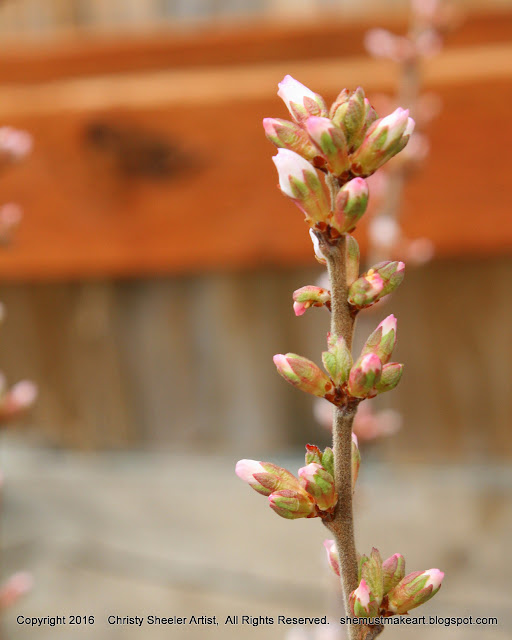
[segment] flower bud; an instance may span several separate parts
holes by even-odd
[[[328,351],[322,353],[322,359],[324,366],[330,377],[336,386],[340,386],[347,381],[353,362],[351,354],[343,337],[328,333]]]
[[[373,595],[378,606],[380,606],[384,595],[382,561],[379,551],[373,547],[370,557],[366,557],[361,567],[361,575]]]
[[[296,491],[287,489],[272,493],[269,497],[269,506],[279,515],[284,518],[289,519],[308,518],[317,516],[314,499],[302,490]]]
[[[366,177],[372,174],[381,166],[405,147],[414,129],[414,120],[409,117],[409,111],[399,107],[391,114],[374,122],[369,129],[360,147],[351,155],[351,170],[354,175]]]
[[[361,457],[360,452],[358,446],[358,440],[356,434],[352,432],[351,459],[351,465],[352,487],[352,491],[354,491],[359,471],[361,461]]]
[[[437,569],[432,569],[422,572],[418,571],[405,576],[388,594],[388,610],[393,613],[398,614],[404,614],[426,602],[437,593],[441,586],[444,577],[444,573]]]
[[[404,278],[405,266],[403,262],[388,262],[378,263],[365,274],[352,283],[349,290],[348,303],[359,309],[362,309],[373,305],[386,295],[394,291],[400,284]]]
[[[365,212],[367,207],[369,193],[367,184],[365,180],[361,178],[355,178],[344,185],[339,191],[336,197],[334,211],[331,223],[340,233],[350,233],[355,229],[359,220]]]
[[[364,91],[360,86],[351,95],[346,88],[341,92],[331,107],[330,113],[330,117],[334,124],[343,130],[350,153],[352,153],[361,143],[368,128],[376,119],[376,114],[368,101],[365,97]]]
[[[293,298],[294,302],[293,307],[296,316],[300,316],[304,314],[306,310],[313,306],[317,307],[326,306],[330,311],[331,305],[331,295],[329,290],[317,286],[309,285],[300,288],[293,293]]]
[[[330,539],[326,539],[324,542],[324,547],[325,547],[329,564],[332,569],[337,576],[340,576],[340,571],[339,558],[336,546],[334,540]]]
[[[352,235],[346,235],[346,275],[347,285],[350,286],[359,276],[359,270],[360,254],[358,242]]]
[[[318,507],[322,511],[329,511],[333,509],[337,502],[337,496],[334,485],[334,478],[319,464],[315,463],[311,463],[306,466],[299,469],[298,473],[301,484],[305,491],[313,497]]]
[[[319,158],[320,154],[317,148],[311,141],[305,131],[295,123],[286,120],[275,118],[264,118],[263,125],[267,139],[271,141],[276,147],[288,149],[298,154],[305,159],[312,162],[315,158]],[[321,164],[326,164],[324,159]]]
[[[382,370],[382,365],[379,358],[373,354],[367,354],[359,358],[353,366],[351,370],[348,382],[348,390],[351,396],[359,398],[366,398],[375,396],[374,388],[380,378]]]
[[[383,589],[385,595],[396,586],[405,576],[405,558],[400,554],[397,553],[384,561],[382,565],[383,577]]]
[[[279,185],[282,192],[293,200],[302,211],[311,227],[316,223],[325,223],[330,214],[330,205],[326,190],[319,178],[317,171],[309,162],[296,153],[287,149],[279,148],[277,155],[272,158],[279,174]]]
[[[326,397],[333,394],[333,384],[326,374],[322,372],[316,364],[307,359],[292,353],[285,354],[287,355],[277,354],[273,359],[275,364],[280,375],[291,384],[306,392],[319,397]]]
[[[329,114],[324,100],[320,95],[315,93],[298,81],[289,75],[286,75],[284,79],[278,84],[278,95],[285,103],[291,115],[298,124],[302,124],[309,116],[318,116],[325,117]]]
[[[294,490],[300,490],[300,485],[298,480],[287,470],[267,462],[243,459],[237,462],[235,471],[239,478],[250,485],[254,490],[263,495],[267,496],[275,491],[287,489]]]
[[[306,447],[306,454],[305,459],[306,465],[313,463],[322,464],[322,453],[320,449],[315,445],[307,444]]]
[[[396,344],[396,338],[397,322],[395,316],[391,314],[381,322],[373,333],[368,338],[362,350],[361,355],[365,355],[369,353],[373,353],[378,356],[382,364],[386,364],[389,360]]]
[[[379,608],[374,596],[363,578],[360,582],[359,587],[350,594],[349,601],[349,605],[351,612],[354,617],[373,618],[377,616],[379,611]]]
[[[327,160],[330,172],[339,177],[347,175],[350,164],[348,154],[347,144],[343,130],[335,126],[329,118],[312,116],[305,121],[305,127],[310,138],[315,144],[323,155]]]
[[[382,393],[393,390],[398,384],[402,375],[404,365],[399,363],[388,363],[383,366],[381,377],[376,386],[377,393]]]

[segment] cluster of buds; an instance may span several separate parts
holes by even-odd
[[[386,296],[395,291],[402,282],[405,274],[405,263],[398,261],[386,261],[376,264],[365,273],[359,276],[359,248],[356,240],[351,236],[347,236],[346,267],[347,284],[349,288],[347,300],[352,309],[354,315],[361,310],[369,308]],[[293,309],[297,316],[303,315],[308,308],[324,306],[331,311],[331,294],[329,290],[315,285],[307,285],[293,292]],[[319,250],[318,242],[314,242],[316,253]]]
[[[411,610],[425,603],[439,591],[445,574],[436,568],[425,571],[418,571],[405,575],[405,560],[403,556],[397,553],[383,561],[378,550],[373,548],[370,556],[363,555],[359,559],[358,575],[359,585],[350,595],[349,604],[353,617],[368,618],[406,614]],[[329,564],[336,575],[340,576],[339,559],[334,540],[325,540],[324,544]]]
[[[307,445],[305,459],[306,465],[298,470],[298,478],[287,470],[268,462],[261,462],[253,460],[241,460],[237,463],[235,471],[239,478],[246,482],[257,492],[268,497],[270,507],[280,516],[287,519],[310,518],[319,517],[325,520],[330,520],[337,502],[334,479],[334,464],[333,451],[328,446],[323,452],[317,447],[313,445]]]
[[[407,111],[400,108],[380,120],[360,87],[351,92],[344,88],[328,110],[324,99],[290,76],[286,76],[279,86],[278,94],[284,101],[294,121],[271,118],[264,119],[263,124],[268,139],[278,147],[278,154],[273,159],[279,174],[279,185],[283,193],[292,199],[303,212],[310,227],[330,238],[336,238],[343,234],[352,232],[366,210],[368,201],[368,186],[365,180],[406,145],[415,126]],[[330,195],[321,173],[328,173],[333,180],[334,191]]]
[[[346,406],[391,390],[396,387],[402,375],[403,365],[395,362],[389,362],[396,343],[397,323],[395,316],[391,315],[380,323],[367,340],[358,359],[354,362],[343,337],[328,333],[328,350],[321,355],[326,374],[313,362],[301,356],[291,353],[274,355],[274,362],[280,375],[291,384],[308,393],[325,399],[338,406]]]

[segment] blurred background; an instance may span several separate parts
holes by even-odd
[[[30,378],[40,389],[34,407],[2,431],[0,462],[5,477],[2,498],[2,575],[26,568],[35,577],[32,591],[3,613],[4,638],[141,637],[210,637],[328,638],[283,627],[223,626],[226,615],[339,615],[335,587],[325,563],[320,523],[280,520],[233,473],[238,458],[266,459],[298,469],[306,441],[325,447],[331,439],[319,406],[284,383],[276,374],[271,355],[294,351],[319,362],[329,321],[325,308],[294,317],[291,293],[321,277],[301,213],[280,194],[271,157],[275,150],[262,133],[262,117],[288,117],[276,85],[288,73],[332,101],[341,88],[362,85],[374,104],[393,105],[394,95],[403,96],[406,59],[365,49],[365,33],[376,26],[404,35],[410,22],[410,2],[395,0],[5,0],[0,3],[0,125],[28,131],[34,144],[31,153],[0,175],[0,202],[20,205],[24,219],[0,251],[0,298],[7,312],[0,331],[0,367],[10,383]],[[422,243],[393,245],[395,259],[412,258],[404,283],[390,301],[381,302],[358,323],[360,342],[390,312],[400,319],[396,358],[407,366],[399,388],[379,404],[396,434],[361,442],[363,461],[356,500],[358,545],[363,553],[377,546],[385,557],[399,551],[407,557],[409,571],[438,566],[448,574],[442,591],[421,613],[444,616],[497,616],[499,625],[415,628],[420,638],[510,639],[511,561],[504,553],[512,528],[512,330],[512,222],[509,196],[512,78],[512,10],[509,0],[474,0],[447,4],[437,40],[414,67],[426,98],[422,165],[402,174],[405,187],[395,212],[381,190],[376,209],[396,215],[400,238]],[[109,627],[107,615],[192,615],[218,615],[219,628]],[[96,615],[96,627],[25,628],[15,622],[18,615]],[[367,220],[356,233],[365,259],[376,253]],[[392,629],[386,634],[405,638],[408,631]],[[418,1],[416,11],[436,3]],[[329,638],[341,638],[335,624]]]

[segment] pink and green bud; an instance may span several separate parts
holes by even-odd
[[[405,558],[400,554],[397,553],[384,561],[382,565],[383,579],[383,586],[384,594],[386,594],[397,586],[400,581],[405,577]]]
[[[304,314],[306,310],[313,306],[316,307],[326,306],[330,311],[331,305],[331,295],[329,290],[317,286],[309,285],[300,288],[293,293],[293,308],[296,316],[300,316]]]
[[[295,203],[304,213],[308,222],[312,227],[316,223],[325,223],[330,215],[330,205],[326,190],[315,168],[306,160],[296,153],[287,149],[279,148],[277,155],[272,158],[279,174],[279,187],[284,194],[293,199]]]
[[[284,102],[293,118],[298,124],[302,124],[311,116],[327,117],[328,113],[327,107],[323,98],[289,75],[286,75],[284,79],[278,84],[278,95]]]
[[[432,569],[422,572],[414,572],[406,576],[388,593],[388,610],[393,613],[398,614],[404,614],[426,602],[431,598],[439,591],[444,577],[444,573],[437,569]]]
[[[379,607],[377,602],[369,587],[363,578],[360,582],[359,587],[350,594],[349,603],[350,611],[354,617],[373,618],[377,616],[379,612]]]
[[[376,114],[369,102],[365,97],[364,90],[359,86],[352,94],[346,88],[340,93],[331,107],[330,112],[330,117],[334,124],[343,130],[348,146],[350,154],[361,144],[368,128],[376,119]]]
[[[322,360],[325,368],[335,385],[339,386],[348,380],[348,379],[353,362],[351,354],[343,337],[328,333],[328,351],[322,353]]]
[[[311,361],[295,354],[289,353],[285,355],[281,354],[275,355],[273,359],[279,374],[287,381],[294,386],[306,392],[319,397],[324,397],[332,395],[334,389],[333,384],[326,374],[322,372],[320,368]]]
[[[239,461],[236,465],[235,471],[239,478],[250,485],[254,490],[263,495],[269,496],[272,492],[285,489],[296,490],[300,490],[300,485],[298,479],[286,469],[277,466],[271,463],[244,459]]]
[[[326,447],[323,453],[317,446],[308,444],[306,446],[306,454],[305,459],[306,465],[310,465],[311,463],[315,463],[321,466],[332,476],[334,476],[334,455],[332,449],[328,447]]]
[[[351,465],[352,487],[352,491],[354,491],[358,475],[361,462],[361,457],[358,445],[358,440],[356,434],[352,432],[351,459]]]
[[[359,276],[360,251],[357,240],[351,235],[346,235],[346,277],[347,285],[350,286]]]
[[[327,538],[324,542],[324,546],[327,554],[328,563],[335,574],[339,577],[340,575],[340,570],[339,557],[335,543],[335,541]]]
[[[314,163],[321,166],[325,165],[325,159],[321,158],[317,147],[313,144],[305,131],[295,123],[286,120],[275,118],[264,118],[263,125],[267,139],[271,141],[276,147],[288,149],[298,154],[306,160],[311,161],[318,160]]]
[[[367,184],[365,180],[361,178],[355,178],[344,185],[339,191],[336,197],[334,211],[331,224],[341,233],[350,233],[355,229],[359,220],[365,212],[367,207],[369,193]]]
[[[361,575],[373,595],[378,606],[381,604],[384,595],[383,580],[383,575],[382,560],[379,551],[373,547],[370,557],[363,562],[361,568]]]
[[[287,519],[309,518],[317,516],[315,503],[312,497],[302,490],[296,491],[287,489],[272,493],[269,497],[269,506],[280,516]]]
[[[376,396],[375,387],[380,378],[382,370],[382,365],[380,359],[374,354],[367,354],[359,358],[353,366],[351,370],[348,382],[348,390],[351,396],[358,398],[365,398]]]
[[[347,144],[343,130],[335,126],[329,118],[312,116],[305,121],[305,127],[309,136],[321,153],[327,159],[329,171],[338,177],[347,175],[350,164],[348,154]]]
[[[353,174],[365,177],[370,175],[405,147],[414,129],[414,120],[409,117],[409,111],[399,107],[391,114],[374,122],[367,132],[363,142],[351,157],[351,170]]]
[[[358,309],[362,309],[371,306],[387,295],[396,290],[403,280],[405,271],[405,266],[403,262],[390,262],[388,261],[377,264],[362,276],[352,283],[349,290],[348,303]]]
[[[388,363],[383,366],[382,373],[380,379],[376,385],[376,389],[379,394],[393,390],[398,384],[402,376],[404,365],[399,363]]]
[[[331,511],[337,503],[337,496],[334,485],[334,480],[331,474],[324,469],[320,464],[315,463],[311,463],[306,466],[301,468],[298,473],[302,488],[314,498],[316,504],[321,511]]]
[[[397,321],[394,315],[391,314],[381,322],[373,333],[368,338],[360,354],[365,355],[369,353],[373,353],[378,356],[383,365],[388,362],[396,345]]]

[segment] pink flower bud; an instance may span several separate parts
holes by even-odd
[[[364,556],[361,559],[360,568],[362,581],[364,580],[371,592],[378,606],[380,606],[384,595],[383,584],[383,579],[382,560],[379,551],[373,547],[370,557]]]
[[[269,506],[280,516],[287,519],[293,519],[317,517],[315,504],[313,498],[304,491],[283,490],[272,493],[269,497]]]
[[[382,393],[393,390],[398,384],[402,376],[404,365],[399,363],[388,363],[383,366],[381,377],[376,386],[377,393]]]
[[[347,381],[353,362],[350,350],[349,350],[343,337],[328,333],[328,351],[322,353],[322,359],[324,366],[330,377],[336,386],[340,386]]]
[[[288,149],[298,154],[308,161],[312,161],[316,158],[320,159],[320,153],[316,146],[312,143],[307,134],[303,129],[296,124],[286,120],[274,118],[264,118],[263,125],[266,136],[276,147]],[[326,164],[324,159],[321,164]]]
[[[324,542],[324,546],[326,550],[327,556],[328,561],[330,566],[336,575],[340,577],[340,571],[339,558],[335,543],[335,541],[327,538]]]
[[[373,353],[378,356],[382,364],[386,364],[390,359],[392,352],[396,345],[397,321],[393,313],[379,324],[375,331],[369,336],[360,354],[365,355],[369,353]]]
[[[384,561],[382,566],[383,574],[383,584],[384,594],[386,594],[396,586],[405,576],[405,559],[401,554],[397,553]]]
[[[341,188],[336,197],[334,211],[331,224],[341,233],[350,233],[355,229],[359,220],[365,212],[367,207],[369,193],[367,184],[365,180],[361,178],[355,178],[347,183]]]
[[[328,115],[327,108],[323,99],[320,95],[315,93],[298,81],[289,75],[286,75],[284,79],[278,84],[278,95],[285,103],[290,113],[296,122],[300,124],[304,122],[309,116],[320,116],[324,117]]]
[[[380,378],[382,370],[382,365],[379,358],[375,355],[370,353],[359,358],[353,366],[351,370],[348,382],[348,390],[351,396],[359,398],[364,398],[376,396],[374,389]]]
[[[358,440],[356,434],[352,432],[351,465],[352,485],[352,491],[354,491],[359,471],[361,461],[361,457],[360,452],[358,446]]]
[[[399,107],[391,114],[373,123],[367,132],[364,140],[360,147],[351,157],[351,170],[353,174],[365,177],[371,175],[381,166],[405,147],[414,128],[414,121],[409,116],[409,111]]]
[[[403,262],[388,262],[378,263],[365,274],[352,283],[349,290],[348,302],[357,309],[361,309],[366,308],[374,304],[387,295],[396,290],[403,280],[405,271],[405,266]]]
[[[274,362],[280,375],[291,384],[306,392],[319,397],[325,397],[329,400],[332,396],[334,389],[333,384],[326,374],[322,372],[316,364],[307,359],[292,353],[285,354],[287,355],[277,354],[274,358]]]
[[[321,287],[310,285],[299,288],[293,294],[293,298],[294,302],[293,307],[294,311],[297,316],[303,315],[307,309],[313,306],[316,307],[326,306],[330,311],[331,303],[331,296],[330,291]]]
[[[294,152],[287,149],[280,148],[273,160],[278,172],[280,189],[284,194],[293,199],[295,203],[304,213],[308,222],[312,226],[316,223],[325,223],[330,215],[330,205],[326,190],[319,178],[317,171],[309,162]]]
[[[329,171],[339,177],[348,176],[349,163],[347,143],[342,129],[335,126],[329,118],[312,116],[305,121],[305,127],[309,136],[321,153],[327,159]]]
[[[357,589],[350,594],[349,601],[349,605],[351,612],[354,617],[370,618],[377,617],[379,610],[378,605],[366,582],[362,579]]]
[[[298,474],[300,479],[301,485],[306,492],[314,498],[316,504],[321,511],[327,512],[332,511],[337,502],[337,496],[334,486],[334,480],[331,474],[324,469],[319,463],[311,463],[306,466],[299,469]]]
[[[388,594],[388,610],[393,613],[398,614],[404,614],[426,602],[435,595],[440,588],[445,574],[437,569],[431,569],[423,572],[418,571],[405,576]]]
[[[250,485],[254,490],[263,495],[267,496],[275,491],[287,489],[294,490],[300,490],[300,485],[298,480],[287,470],[271,463],[244,459],[238,462],[236,466],[235,471],[239,478]]]

